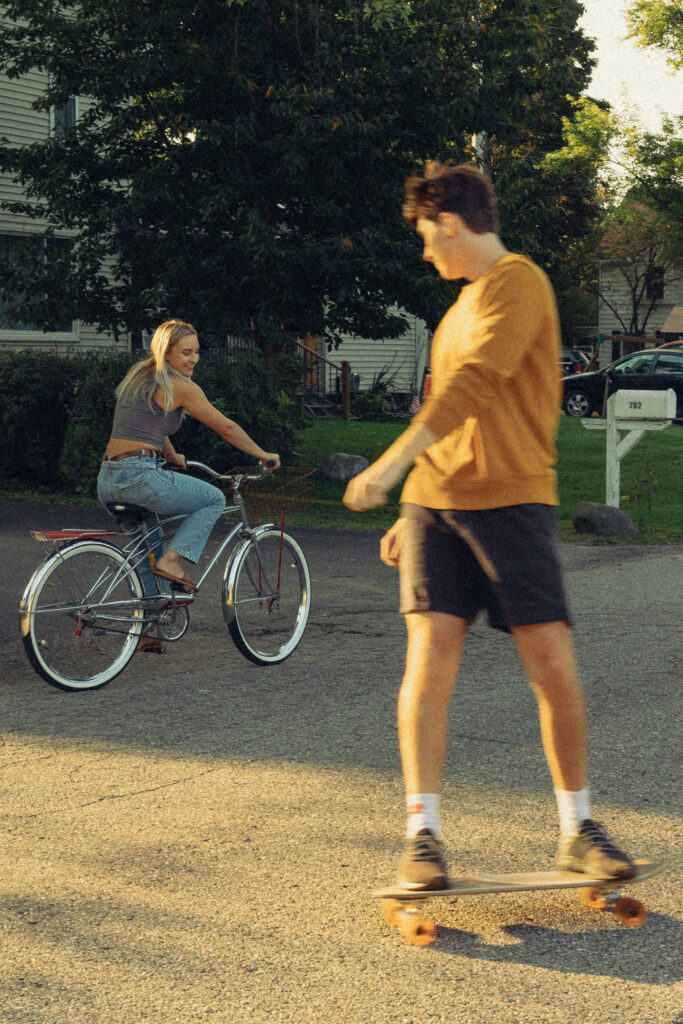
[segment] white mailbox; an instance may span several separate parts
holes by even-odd
[[[664,391],[626,390],[618,390],[613,397],[614,411],[617,420],[660,421],[672,420],[676,414],[676,393],[671,389]]]
[[[619,390],[608,399],[606,420],[582,419],[583,425],[590,429],[606,429],[606,504],[618,508],[620,503],[620,463],[647,431],[668,429],[676,415],[676,393],[672,388],[665,391]],[[628,431],[622,439],[620,431]]]

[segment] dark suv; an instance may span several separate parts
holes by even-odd
[[[672,348],[644,350],[625,356],[603,369],[576,375],[568,375],[563,378],[564,391],[563,408],[568,415],[576,417],[587,417],[594,413],[605,415],[605,404],[608,397],[619,389],[642,390],[664,390],[671,388],[677,393],[677,418],[683,418],[683,349]]]

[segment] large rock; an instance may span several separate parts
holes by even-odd
[[[574,528],[578,533],[582,533],[605,536],[619,536],[638,532],[630,517],[624,512],[614,507],[591,502],[581,502],[576,508],[573,519]]]
[[[368,460],[363,457],[339,452],[327,456],[319,466],[319,472],[330,479],[338,481],[347,482],[357,475],[369,466]]]

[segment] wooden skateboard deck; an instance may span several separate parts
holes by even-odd
[[[393,887],[376,890],[372,895],[380,899],[382,912],[388,923],[397,926],[409,944],[426,945],[432,942],[436,936],[436,926],[423,916],[418,904],[432,898],[562,889],[579,889],[582,902],[587,906],[597,909],[612,910],[621,923],[633,927],[642,925],[647,917],[647,911],[641,902],[619,895],[622,887],[645,880],[661,870],[662,865],[654,862],[636,861],[636,877],[627,880],[619,879],[605,880],[571,872],[554,871],[504,874],[459,878],[454,880],[448,889],[414,891]]]

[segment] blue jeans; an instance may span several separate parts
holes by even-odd
[[[103,461],[98,477],[97,486],[98,499],[103,503],[122,502],[140,506],[150,513],[143,524],[121,521],[132,540],[140,541],[146,531],[156,562],[166,548],[158,526],[158,516],[182,515],[186,517],[180,524],[171,542],[174,551],[190,561],[197,562],[216,522],[224,510],[226,504],[224,495],[218,488],[186,474],[163,469],[166,460],[135,456],[114,462]],[[145,550],[144,557],[135,559],[146,596],[153,596],[159,592],[157,585],[158,578],[153,576]]]

